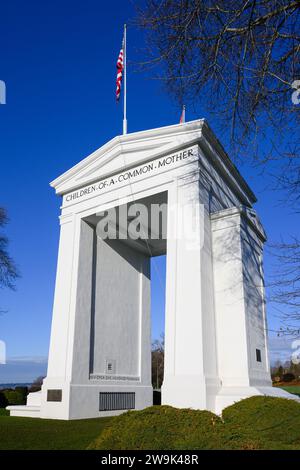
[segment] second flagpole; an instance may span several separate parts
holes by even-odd
[[[123,123],[123,135],[127,134],[127,42],[126,33],[127,27],[126,29],[126,24],[124,24],[124,95],[123,102],[124,106]]]

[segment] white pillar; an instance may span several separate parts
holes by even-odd
[[[74,317],[74,303],[72,303],[72,295],[74,276],[74,262],[75,242],[76,233],[75,226],[75,217],[71,215],[59,217],[61,225],[57,268],[53,312],[47,375],[42,388],[41,417],[51,417],[64,419],[68,419],[69,405],[69,385],[71,378],[71,373],[72,357],[70,354],[70,326]],[[60,391],[62,397],[60,401],[49,401],[49,391]]]
[[[242,398],[260,393],[260,387],[269,387],[266,391],[269,395],[271,388],[268,353],[262,266],[262,247],[265,235],[253,210],[250,215],[244,207],[223,210],[211,216],[212,223],[216,324],[218,347],[218,365],[222,388],[216,400],[216,412],[220,411],[225,407]]]
[[[164,382],[162,388],[162,402],[176,407],[187,408],[214,409],[214,397],[219,384],[217,377],[216,350],[214,324],[213,292],[209,217],[206,211],[199,206],[199,171],[194,171],[175,181],[168,194],[168,206],[167,281],[166,290],[165,365]],[[193,203],[198,204],[198,213],[200,225],[193,241],[189,240],[186,235],[195,222],[195,214],[185,209]]]
[[[60,217],[61,224],[58,257],[54,301],[52,323],[47,377],[65,379],[69,376],[71,371],[67,366],[68,340],[70,307],[73,268],[74,236],[74,216]]]

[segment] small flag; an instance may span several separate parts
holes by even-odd
[[[117,62],[117,70],[116,89],[116,100],[119,101],[121,90],[121,86],[123,73],[124,65],[124,38],[123,36],[122,47],[119,54]]]
[[[182,110],[181,116],[180,119],[180,124],[183,123],[185,123],[185,105],[183,105]]]

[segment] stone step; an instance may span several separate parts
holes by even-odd
[[[10,416],[21,417],[41,418],[40,417],[41,408],[40,406],[28,405],[23,405],[19,406],[9,406],[5,408],[10,412]]]

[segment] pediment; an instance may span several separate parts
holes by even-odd
[[[131,167],[159,157],[196,142],[201,136],[202,119],[183,124],[145,131],[138,132],[116,137],[98,149],[69,170],[50,183],[55,189],[57,194],[63,194],[91,183],[102,179]]]
[[[185,123],[118,136],[111,140],[49,184],[55,188],[57,194],[62,195],[106,178],[120,172],[158,158],[199,143],[206,158],[214,165],[227,183],[238,195],[243,203],[250,205],[256,201],[255,196],[209,127],[205,120],[201,119]]]

